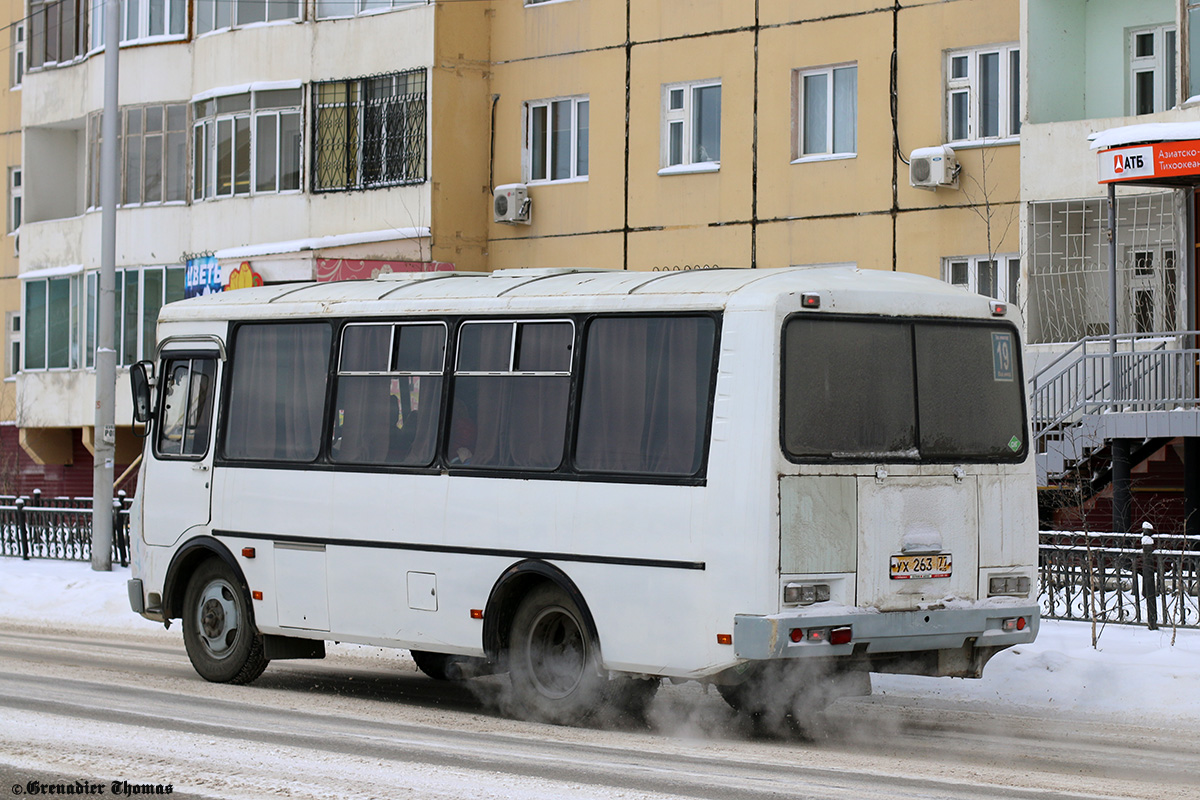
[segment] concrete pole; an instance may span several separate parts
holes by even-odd
[[[98,283],[96,375],[92,533],[92,569],[96,571],[112,571],[113,519],[112,509],[115,451],[115,379],[116,375],[115,314],[116,211],[118,198],[119,152],[118,148],[119,118],[118,74],[121,9],[120,0],[105,0],[104,99],[101,134],[100,197],[102,212],[101,268]]]

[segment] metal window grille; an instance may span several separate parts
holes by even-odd
[[[313,83],[312,192],[346,191],[423,183],[426,179],[426,69],[347,80]]]
[[[1068,342],[1108,332],[1108,272],[1107,201],[1097,198],[1030,203],[1028,216],[1029,282],[1027,317],[1030,343]],[[1117,196],[1118,288],[1118,333],[1181,330],[1185,304],[1180,270],[1185,266],[1182,222],[1184,210],[1178,193],[1170,191]]]

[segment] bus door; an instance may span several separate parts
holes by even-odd
[[[144,538],[148,544],[170,545],[206,525],[210,519],[215,407],[220,362],[217,350],[196,349],[194,342],[186,349],[164,349],[158,371],[158,407],[143,469],[145,495],[165,500],[144,505],[143,518]]]

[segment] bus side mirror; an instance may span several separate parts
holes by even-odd
[[[140,361],[130,367],[130,382],[133,404],[133,422],[144,424],[149,423],[151,416],[151,388],[153,381],[153,364],[148,361]]]

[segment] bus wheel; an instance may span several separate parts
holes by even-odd
[[[520,604],[513,620],[509,654],[509,667],[514,699],[521,710],[532,717],[563,724],[582,721],[594,713],[603,699],[607,680],[600,670],[597,648],[574,601],[556,585],[544,584],[531,591]]]
[[[183,613],[183,633],[186,650],[197,673],[210,682],[245,684],[257,678],[267,666],[262,635],[255,628],[249,599],[231,568],[216,558],[204,562],[191,577],[185,595]]]
[[[428,677],[440,681],[461,681],[469,678],[488,673],[487,664],[483,659],[411,649],[410,653],[418,669]]]

